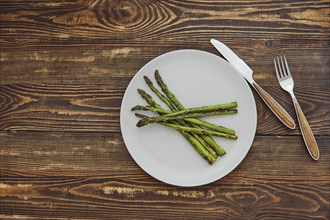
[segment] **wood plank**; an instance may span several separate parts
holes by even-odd
[[[108,46],[104,45],[80,46],[62,46],[54,47],[44,46],[39,49],[11,49],[8,51],[1,49],[0,56],[0,84],[17,83],[25,83],[40,84],[44,83],[57,84],[84,84],[88,83],[97,84],[102,83],[113,84],[117,78],[132,78],[140,68],[152,59],[164,53],[175,50],[182,49],[197,49],[207,51],[219,55],[219,53],[209,44],[209,38],[201,42],[191,41],[178,45],[174,42],[151,41],[147,43],[143,42],[139,44],[123,43],[119,46],[115,45]],[[330,60],[329,51],[329,41],[314,40],[302,40],[296,39],[289,42],[282,40],[271,43],[272,40],[258,38],[249,39],[229,40],[223,39],[235,52],[248,63],[255,72],[254,77],[260,85],[272,85],[277,84],[274,69],[273,58],[284,52],[287,56],[296,85],[305,86],[319,86],[329,88],[330,82],[329,72],[330,70],[329,64]]]
[[[180,41],[191,38],[201,40],[209,39],[210,34],[221,37],[226,33],[226,39],[233,39],[242,38],[242,33],[249,38],[269,36],[271,33],[273,38],[284,38],[297,37],[301,39],[320,38],[327,41],[328,35],[326,29],[330,27],[328,16],[328,1],[324,0],[299,2],[285,1],[277,2],[268,0],[248,1],[209,1],[201,3],[197,1],[137,1],[87,1],[81,0],[76,2],[66,1],[58,1],[54,3],[39,1],[28,2],[14,1],[2,1],[0,10],[2,34],[1,47],[7,47],[28,46],[42,44],[52,45],[63,44],[94,44],[96,40],[104,44],[122,41],[124,39],[130,41],[138,39],[137,41],[153,39],[175,40]]]
[[[58,218],[165,218],[187,219],[216,218],[227,219],[247,217],[255,219],[260,218],[279,218],[302,219],[318,218],[325,219],[329,218],[330,192],[330,177],[329,173],[330,161],[329,137],[322,137],[319,141],[321,156],[320,160],[315,162],[308,156],[302,142],[295,137],[281,136],[276,137],[262,136],[257,136],[249,153],[242,163],[234,171],[224,178],[206,186],[183,188],[166,185],[154,179],[142,171],[135,163],[129,155],[119,134],[98,133],[26,132],[2,132],[0,146],[1,152],[0,159],[1,177],[0,184],[1,218],[27,217]]]
[[[209,1],[202,3],[198,1],[173,1],[167,2],[126,1],[119,4],[115,1],[59,1],[55,3],[39,1],[27,2],[1,1],[0,13],[1,31],[0,40],[1,54],[0,83],[50,83],[54,84],[73,83],[112,83],[114,77],[132,77],[143,65],[156,56],[173,50],[190,48],[204,50],[217,54],[219,53],[209,44],[210,37],[219,38],[237,52],[255,71],[257,80],[263,85],[272,85],[276,82],[272,58],[281,53],[286,53],[297,84],[308,86],[329,86],[330,82],[328,75],[330,68],[328,64],[330,60],[328,51],[329,45],[329,19],[327,15],[328,2],[324,0],[299,2],[285,1],[278,2],[260,0],[256,1]]]
[[[146,176],[143,171],[139,169],[128,153],[122,139],[121,134],[113,133],[92,133],[88,132],[78,133],[56,132],[1,132],[1,140],[0,144],[1,148],[1,169],[2,179],[6,176],[11,177],[30,176],[32,177],[57,176],[60,172],[61,176],[80,176],[125,175],[129,175]],[[329,175],[329,166],[328,162],[330,157],[328,145],[329,136],[325,136],[319,138],[319,143],[321,158],[318,162],[314,162],[308,155],[302,139],[295,136],[256,136],[254,142],[246,159],[235,171],[232,175],[237,175],[237,178],[244,176],[264,177],[264,178],[280,176],[285,179],[289,179],[292,177],[303,178],[314,175],[319,176]]]
[[[111,85],[31,85],[27,84],[21,85],[4,85],[0,86],[0,97],[1,101],[0,116],[0,130],[22,131],[27,130],[32,131],[36,130],[43,131],[67,131],[120,132],[119,118],[120,114],[120,105],[125,88],[128,83],[126,79],[119,78]],[[328,135],[330,130],[329,111],[330,97],[330,91],[325,91],[321,89],[309,87],[296,87],[296,94],[315,134],[316,135]],[[255,93],[256,102],[258,111],[258,124],[257,135],[300,135],[299,129],[289,130],[283,125],[278,120]],[[296,119],[293,107],[290,98],[284,91],[277,87],[263,87],[268,91],[287,109],[292,116]],[[145,102],[141,98],[141,103]]]
[[[243,179],[244,182],[235,182],[223,181],[217,186],[208,186],[184,189],[167,186],[152,186],[140,181],[132,182],[109,178],[93,178],[68,179],[64,181],[44,180],[30,181],[23,179],[2,184],[2,198],[0,203],[2,207],[2,213],[0,217],[5,218],[10,217],[15,218],[20,217],[49,218],[110,219],[126,219],[130,218],[139,219],[199,219],[203,218],[210,219],[218,218],[225,219],[241,218],[258,219],[282,219],[286,218],[295,219],[329,219],[328,209],[329,205],[329,186],[327,182],[321,181],[315,181],[308,184],[286,181],[278,182],[271,180],[253,179],[248,177]],[[231,179],[231,181],[239,181],[239,179]]]

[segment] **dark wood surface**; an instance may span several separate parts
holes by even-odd
[[[65,218],[88,219],[313,219],[330,219],[330,213],[330,55],[330,14],[329,1],[323,0],[306,1],[270,0],[232,1],[133,1],[89,0],[29,1],[7,0],[0,3],[0,219],[52,219]],[[210,38],[219,38],[237,52],[255,70],[255,80],[277,100],[297,121],[289,95],[281,89],[276,81],[272,58],[282,53],[286,53],[295,82],[295,93],[313,130],[320,149],[321,159],[316,162],[309,157],[299,130],[289,130],[279,122],[254,92],[259,116],[256,137],[247,156],[235,170],[221,180],[204,186],[184,188],[167,185],[154,179],[140,169],[130,156],[121,137],[119,118],[121,100],[128,83],[137,71],[152,58],[169,51],[189,48],[203,50],[218,54],[209,42]]]

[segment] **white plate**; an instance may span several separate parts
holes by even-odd
[[[254,138],[257,124],[257,117],[255,101],[252,92],[244,79],[230,64],[218,56],[207,52],[196,50],[179,50],[164,54],[155,58],[141,68],[131,81],[124,95],[121,107],[120,118],[121,129],[124,141],[129,152],[138,165],[146,172],[155,178],[166,183],[179,186],[194,186],[203,185],[218,180],[232,171],[244,158],[249,150]],[[213,116],[203,119],[210,122],[234,129],[238,137],[235,141],[217,137],[213,138],[227,151],[226,155],[218,158],[214,164],[210,165],[201,158],[184,138],[176,130],[155,124],[137,128],[135,123],[139,120],[130,109],[136,105],[147,105],[137,92],[138,87],[145,90],[165,108],[165,106],[149,88],[144,81],[143,76],[147,76],[158,86],[154,78],[154,72],[157,68],[164,81],[186,108],[238,101],[238,115]],[[151,115],[153,113],[145,112],[145,114]]]

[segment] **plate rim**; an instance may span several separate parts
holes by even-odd
[[[126,147],[130,155],[138,166],[145,172],[152,177],[164,183],[175,186],[186,187],[190,187],[206,185],[214,182],[224,177],[236,169],[241,163],[247,155],[251,148],[256,134],[258,120],[257,122],[257,109],[255,99],[252,91],[249,85],[244,78],[231,64],[221,57],[212,53],[206,51],[195,49],[178,49],[180,50],[175,50],[167,52],[155,57],[147,62],[139,69],[131,79],[128,85],[125,90],[122,100],[120,108],[120,125],[122,137]],[[226,172],[222,174],[212,178],[208,178],[207,181],[201,181],[197,184],[179,184],[172,181],[161,179],[155,176],[144,167],[137,158],[131,151],[129,146],[127,144],[128,141],[125,138],[123,131],[123,107],[126,98],[127,92],[134,82],[137,77],[139,77],[141,71],[150,63],[165,56],[172,55],[176,53],[187,53],[185,52],[192,53],[190,52],[197,53],[202,53],[205,55],[212,56],[230,65],[233,70],[243,81],[246,85],[248,89],[250,98],[251,98],[254,104],[253,113],[254,121],[253,136],[245,153],[239,161],[230,169]]]

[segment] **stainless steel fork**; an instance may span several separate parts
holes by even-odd
[[[278,57],[274,60],[275,69],[277,78],[281,87],[291,95],[297,116],[300,128],[304,141],[309,153],[314,160],[318,160],[319,158],[319,151],[318,146],[312,131],[308,122],[295,96],[293,92],[294,84],[285,55]]]

